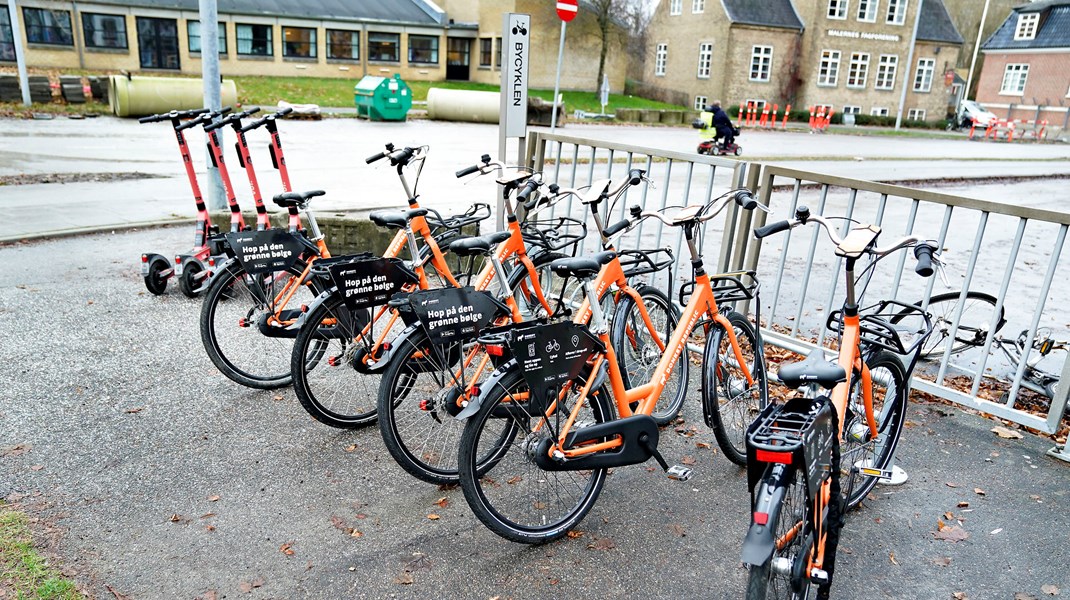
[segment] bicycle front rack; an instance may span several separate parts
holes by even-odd
[[[720,305],[726,305],[755,298],[758,292],[760,285],[754,270],[712,275],[710,279],[715,301]],[[683,284],[680,289],[679,300],[681,305],[686,305],[688,296],[693,292],[695,283],[691,281]]]
[[[575,246],[586,237],[587,231],[586,223],[578,219],[567,217],[554,217],[541,219],[527,219],[522,226],[522,230],[525,243],[543,248],[550,251],[557,251],[570,246]]]
[[[916,354],[933,329],[932,317],[916,305],[887,300],[874,305],[859,309],[860,319],[861,341],[868,346],[887,350],[900,355]],[[830,331],[841,334],[843,322],[842,311],[838,310],[831,313],[826,325]],[[906,344],[902,337],[907,336]]]
[[[620,263],[626,277],[630,279],[634,277],[659,272],[671,266],[674,261],[672,250],[668,248],[657,248],[655,249],[643,249],[621,250],[617,252]]]

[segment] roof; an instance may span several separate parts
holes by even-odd
[[[963,44],[964,40],[954,24],[942,0],[923,0],[921,7],[921,13],[918,25],[917,39],[922,41],[943,42],[953,44]]]
[[[734,23],[803,30],[803,24],[791,0],[721,0],[729,19]]]
[[[423,0],[289,0],[218,0],[218,12],[224,14],[235,14],[291,17],[296,18],[351,20],[430,25],[440,25],[446,23],[446,15],[434,5]],[[199,11],[199,0],[93,0],[94,4],[134,7],[158,8],[191,11]]]
[[[1014,8],[1002,25],[980,46],[984,50],[1011,49],[1060,48],[1070,48],[1070,0],[1040,0],[1031,4]],[[1017,26],[1019,14],[1041,12],[1038,29],[1033,40],[1015,40],[1014,36]]]

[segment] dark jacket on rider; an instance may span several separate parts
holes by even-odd
[[[711,112],[713,113],[712,126],[718,131],[718,136],[724,139],[726,144],[731,142],[734,138],[733,131],[733,125],[730,118],[724,110],[718,106],[713,106]]]

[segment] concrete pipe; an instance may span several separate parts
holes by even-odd
[[[202,79],[173,78],[113,75],[109,77],[109,102],[114,115],[121,117],[136,117],[162,113],[172,110],[186,110],[200,108],[205,105]],[[236,86],[233,80],[223,80],[221,87],[221,102],[223,106],[237,104]]]
[[[486,123],[498,123],[500,110],[500,94],[496,92],[445,89],[441,88],[429,88],[427,98],[427,107],[429,119]]]

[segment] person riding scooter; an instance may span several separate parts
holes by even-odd
[[[739,133],[739,129],[733,126],[730,118],[721,107],[719,101],[715,101],[700,114],[700,118],[692,123],[694,128],[701,129],[700,134],[705,140],[699,144],[697,152],[701,154],[715,154],[722,155],[731,154],[740,155],[742,148],[735,143],[735,138]],[[721,143],[715,145],[719,138]]]

